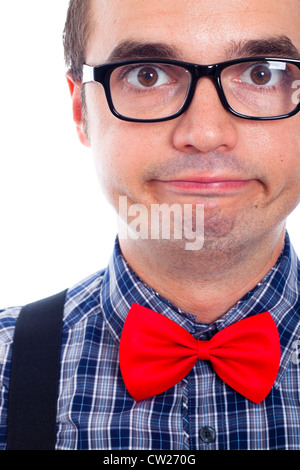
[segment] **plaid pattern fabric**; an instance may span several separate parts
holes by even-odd
[[[300,450],[300,306],[299,287],[300,271],[297,257],[286,234],[285,247],[276,265],[259,284],[220,319],[210,325],[196,323],[194,317],[176,308],[143,283],[128,266],[121,254],[117,240],[112,258],[107,269],[95,274],[67,291],[62,337],[61,362],[57,419],[57,436],[56,449],[61,450],[99,449],[112,450],[121,449],[132,450],[296,450]],[[198,339],[208,339],[221,329],[248,316],[269,310],[279,330],[282,351],[281,366],[275,383],[267,398],[258,406],[242,397],[219,379],[208,361],[198,361],[187,377],[175,386],[158,396],[138,402],[133,400],[126,390],[120,373],[118,359],[118,344],[127,312],[133,302],[137,302],[170,318],[182,326]],[[11,350],[15,322],[21,308],[10,308],[0,312],[0,449],[5,449],[7,408]]]

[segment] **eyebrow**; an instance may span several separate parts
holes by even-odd
[[[179,60],[181,56],[179,51],[174,46],[159,42],[155,43],[148,42],[128,41],[124,41],[117,46],[112,52],[106,62],[108,63],[112,62],[116,62],[124,60],[150,58],[175,59]]]
[[[286,35],[252,40],[231,41],[225,49],[225,56],[227,60],[238,58],[261,56],[273,56],[300,59],[300,53],[296,47]],[[122,42],[114,48],[105,63],[117,62],[134,59],[140,59],[147,58],[152,59],[156,58],[165,59],[182,60],[183,54],[175,46],[160,42],[143,42],[127,40]]]
[[[285,36],[277,36],[273,37],[269,37],[260,39],[239,41],[239,42],[232,41],[226,49],[226,58],[238,58],[258,56],[273,56],[290,58],[295,59],[300,59],[300,53],[289,37]]]

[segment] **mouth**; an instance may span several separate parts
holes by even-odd
[[[234,176],[221,175],[217,176],[181,177],[177,179],[163,180],[155,180],[155,183],[162,189],[183,195],[193,195],[205,197],[227,196],[239,194],[256,180],[244,179]]]

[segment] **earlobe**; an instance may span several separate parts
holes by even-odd
[[[72,100],[73,119],[76,125],[78,136],[80,140],[83,145],[90,146],[87,134],[86,136],[84,123],[82,117],[82,105],[81,90],[81,86],[74,81],[69,72],[66,75],[68,85]]]

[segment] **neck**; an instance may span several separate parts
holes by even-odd
[[[285,230],[283,229],[276,236],[270,236],[251,244],[247,243],[240,244],[238,248],[216,249],[215,245],[208,245],[197,252],[191,251],[185,251],[169,242],[165,244],[161,241],[156,243],[134,240],[120,240],[121,249],[127,262],[140,278],[148,285],[179,308],[194,315],[198,322],[209,324],[221,317],[247,293],[255,287],[275,264],[283,249]]]

